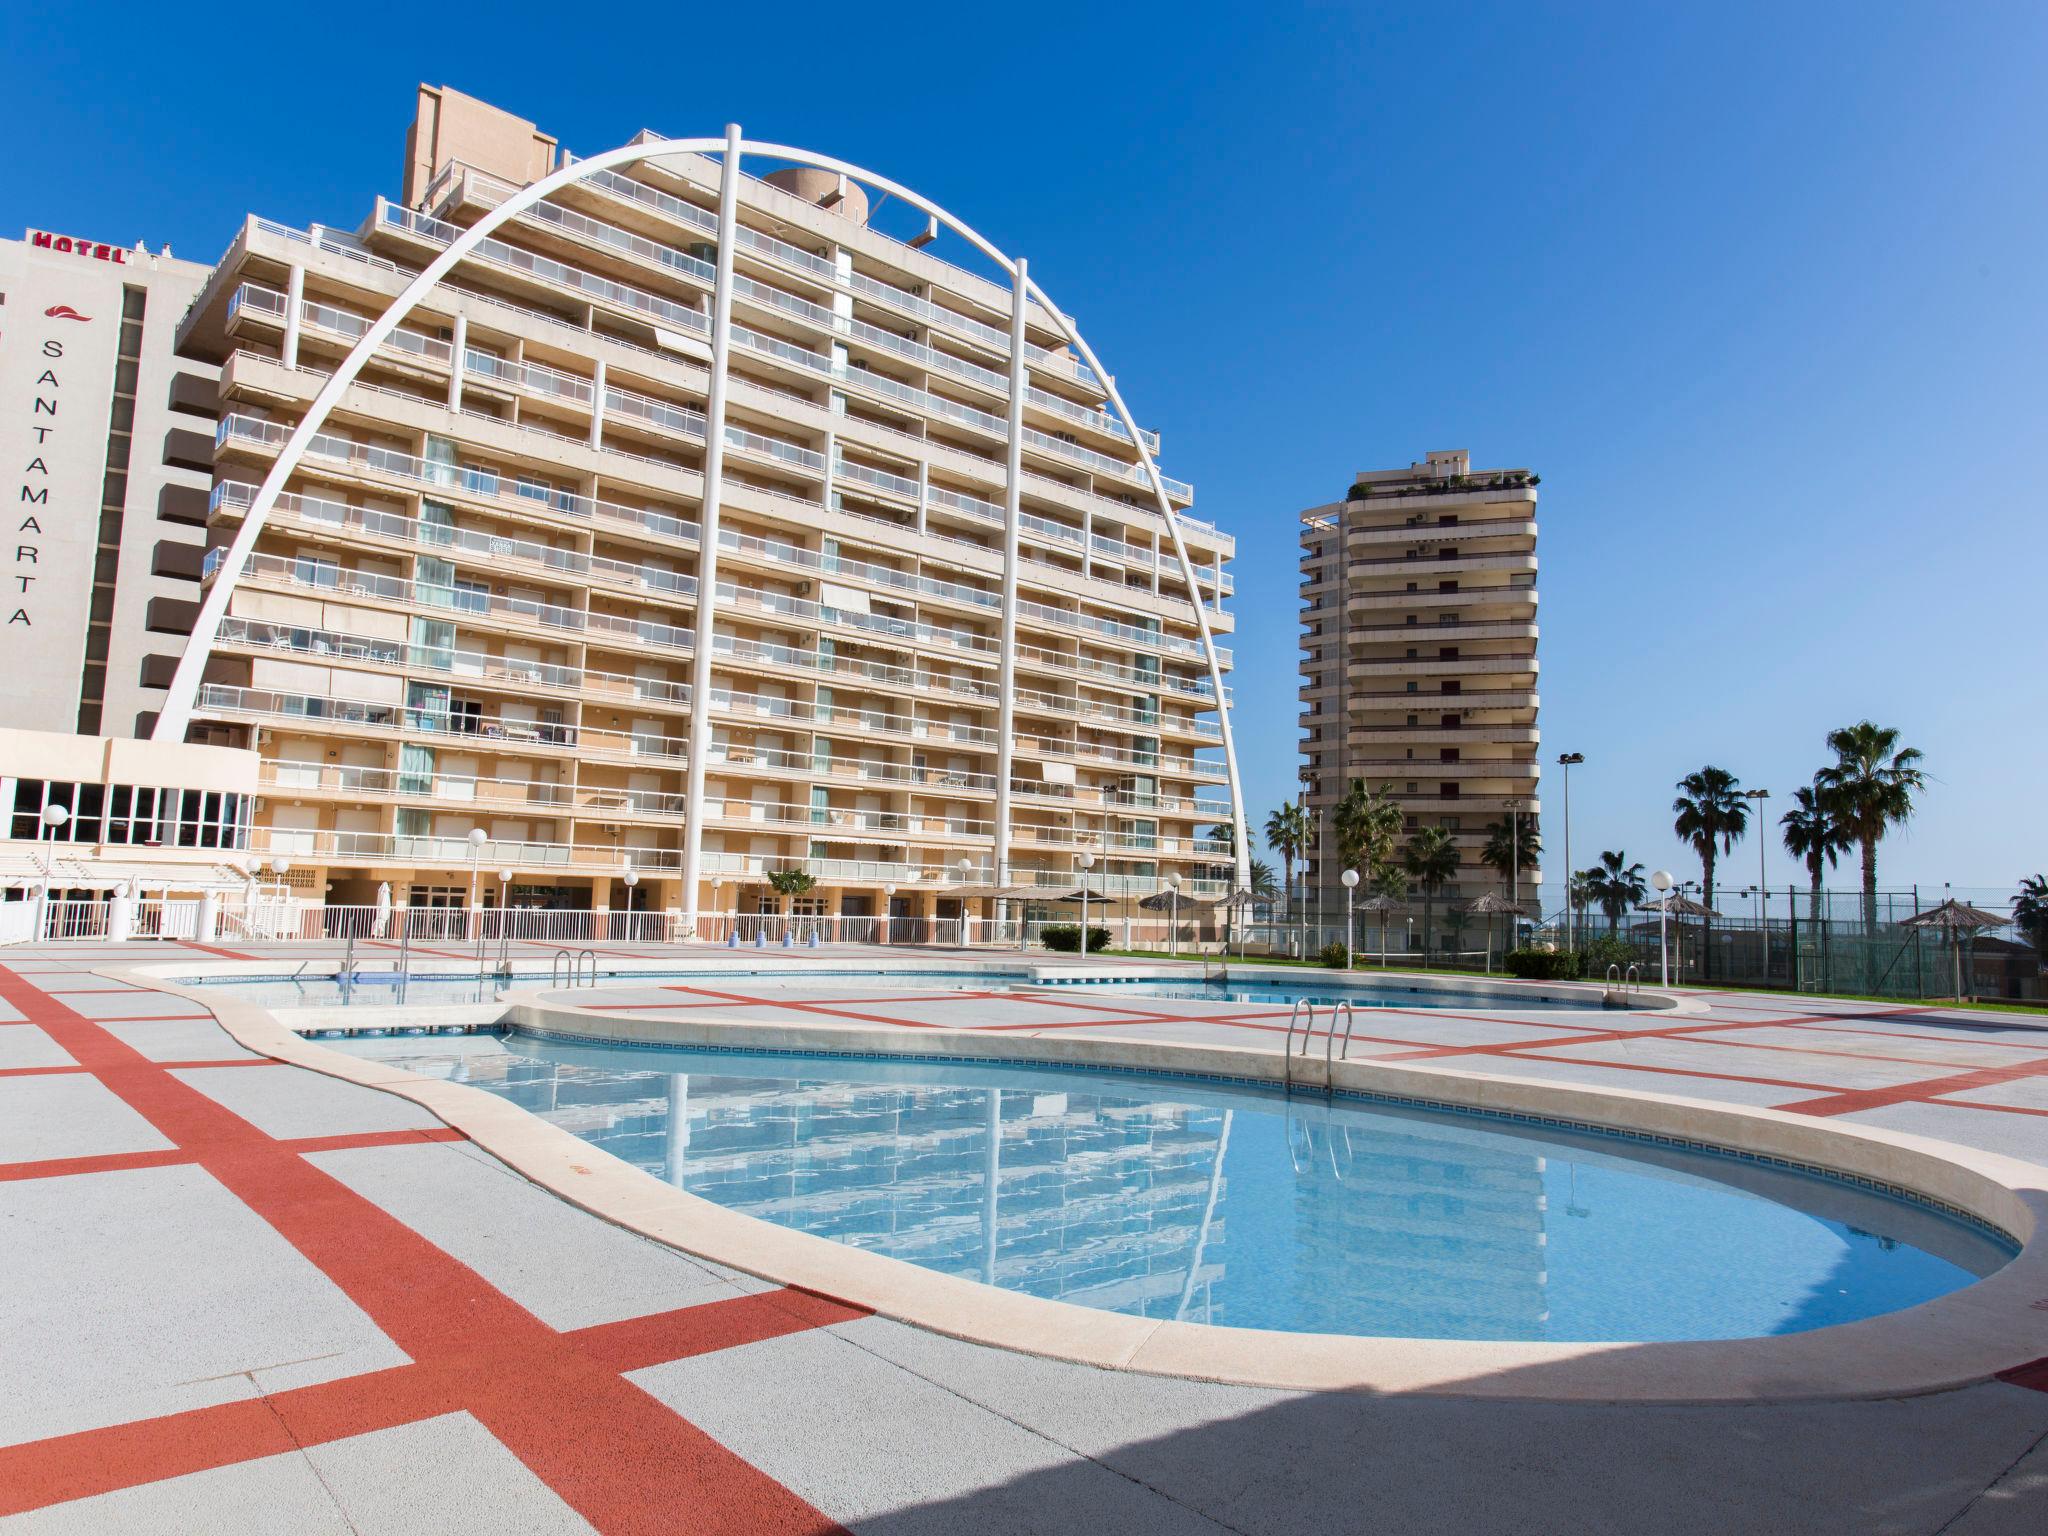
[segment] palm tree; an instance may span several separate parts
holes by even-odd
[[[1703,864],[1703,904],[1712,907],[1717,851],[1726,854],[1747,831],[1748,811],[1739,789],[1739,779],[1721,768],[1708,766],[1681,779],[1676,786],[1682,793],[1673,803],[1675,833],[1692,847]]]
[[[767,872],[766,881],[777,893],[787,898],[802,896],[812,890],[816,884],[815,876],[795,867]]]
[[[1304,806],[1298,803],[1287,803],[1270,814],[1263,830],[1267,845],[1283,860],[1284,887],[1291,901],[1294,887],[1293,875],[1296,862],[1303,857],[1312,843],[1314,834],[1312,819]]]
[[[1586,911],[1594,902],[1594,881],[1595,871],[1589,869],[1570,874],[1567,883],[1567,907],[1572,920],[1569,925],[1574,935],[1582,930]]]
[[[1889,828],[1906,824],[1915,810],[1914,796],[1927,785],[1920,750],[1899,746],[1900,731],[1865,721],[1829,732],[1825,742],[1838,760],[1815,775],[1825,802],[1851,839],[1860,845],[1866,931],[1875,932],[1877,905],[1876,849]]]
[[[2038,955],[2048,955],[2048,879],[2039,874],[2021,880],[2020,893],[2011,899],[2015,923],[2030,939]]]
[[[1255,896],[1268,899],[1275,897],[1278,893],[1272,868],[1267,862],[1254,857],[1250,862],[1250,891]]]
[[[1611,936],[1617,934],[1619,917],[1645,899],[1647,890],[1642,863],[1627,861],[1625,851],[1602,851],[1598,865],[1583,872],[1582,876],[1588,883],[1590,897],[1609,918]]]
[[[1423,890],[1425,908],[1424,953],[1429,953],[1434,900],[1437,893],[1445,883],[1456,875],[1459,864],[1458,851],[1450,833],[1441,827],[1424,827],[1411,835],[1402,853],[1402,866]]]
[[[1499,874],[1504,888],[1511,884],[1514,869],[1531,870],[1538,866],[1541,853],[1540,831],[1535,817],[1527,817],[1515,822],[1493,822],[1486,827],[1488,838],[1479,859]]]
[[[1358,868],[1369,880],[1394,861],[1395,840],[1403,824],[1403,811],[1386,796],[1387,785],[1376,795],[1364,779],[1355,779],[1332,813],[1332,824],[1336,834],[1338,860],[1344,868]]]
[[[1785,848],[1805,863],[1810,879],[1809,920],[1820,921],[1824,865],[1832,868],[1853,841],[1828,801],[1827,791],[1817,777],[1814,785],[1794,790],[1795,806],[1780,818]]]

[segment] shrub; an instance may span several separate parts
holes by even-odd
[[[1345,945],[1340,942],[1333,941],[1324,946],[1319,954],[1320,963],[1326,967],[1334,969],[1348,969],[1351,957]]]
[[[1048,950],[1070,953],[1080,952],[1080,928],[1078,924],[1048,925],[1041,930],[1041,940]],[[1106,927],[1090,925],[1088,929],[1088,951],[1093,952],[1103,950],[1108,946],[1110,935]]]
[[[1523,979],[1556,980],[1575,979],[1580,973],[1580,957],[1576,952],[1524,949],[1511,950],[1505,957],[1505,966],[1510,975]]]
[[[1582,949],[1582,974],[1588,978],[1603,979],[1610,965],[1620,966],[1625,973],[1628,966],[1638,961],[1632,945],[1612,935],[1604,935],[1590,939]]]

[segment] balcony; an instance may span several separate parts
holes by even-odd
[[[466,870],[479,860],[488,867],[532,871],[554,869],[596,873],[609,871],[672,872],[681,869],[681,849],[491,839],[476,850],[466,837],[445,837],[375,832],[259,827],[252,829],[252,850],[264,854],[289,856],[299,861],[326,864],[393,865],[437,865]]]

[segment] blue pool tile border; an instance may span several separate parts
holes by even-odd
[[[2018,1253],[2022,1245],[2012,1233],[1969,1210],[1899,1185],[1807,1162],[1688,1138],[1625,1129],[1571,1118],[1468,1106],[1441,1100],[1362,1089],[1304,1089],[1324,1101],[1338,1099],[1550,1129],[1623,1142],[1676,1149],[1794,1172],[1876,1193],[1956,1220]],[[470,1032],[640,1050],[788,1058],[829,1057],[833,1059],[960,1066],[1009,1066],[1098,1073],[1249,1088],[1286,1097],[1291,1095],[1284,1085],[1245,1075],[1025,1057],[988,1058],[924,1053],[806,1049],[752,1045],[700,1045],[628,1040],[556,1029],[501,1024],[477,1026]]]

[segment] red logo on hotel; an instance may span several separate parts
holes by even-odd
[[[89,322],[91,317],[84,315],[68,305],[58,304],[47,308],[45,312],[47,317]]]

